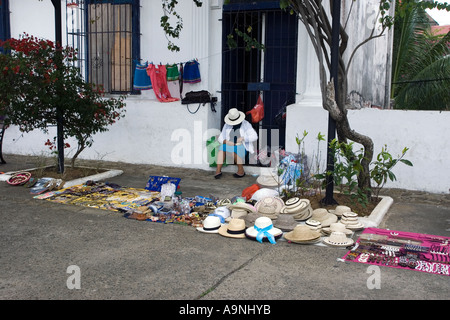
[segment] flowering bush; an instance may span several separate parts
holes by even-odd
[[[106,98],[102,88],[86,82],[74,64],[77,59],[77,54],[73,48],[67,47],[61,48],[51,41],[24,34],[18,39],[9,39],[0,43],[5,50],[6,54],[0,54],[0,116],[6,116],[5,125],[16,125],[24,132],[40,129],[47,133],[48,126],[53,126],[58,123],[57,110],[62,113],[63,131],[64,139],[74,136],[78,143],[77,149],[72,159],[72,166],[74,166],[75,160],[82,151],[93,144],[92,136],[96,133],[107,131],[109,126],[125,115],[125,96],[120,96],[116,98]]]

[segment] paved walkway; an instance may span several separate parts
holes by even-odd
[[[449,299],[450,277],[385,267],[381,267],[381,289],[369,289],[367,285],[368,278],[367,265],[339,261],[347,250],[322,246],[302,246],[280,241],[275,245],[262,244],[244,239],[233,239],[203,234],[190,227],[129,220],[114,212],[54,203],[33,199],[26,188],[9,186],[3,181],[0,185],[0,202],[2,223],[0,227],[0,299],[71,299],[78,300],[89,299],[208,300],[315,300],[319,299],[382,300],[438,299],[445,300]],[[122,186],[144,188],[149,175],[167,175],[180,177],[183,196],[212,194],[221,197],[239,195],[243,188],[255,182],[256,178],[250,175],[242,179],[234,179],[231,173],[225,173],[221,180],[213,180],[213,172],[146,165],[88,161],[80,161],[79,165],[97,166],[123,170],[124,174],[107,180]],[[380,228],[445,236],[450,236],[450,196],[403,190],[384,190],[384,194],[392,196],[394,203],[381,223]],[[12,171],[36,167],[37,157],[5,155],[6,164],[0,166],[0,171]],[[70,266],[78,267],[81,273],[81,289],[68,289],[67,282],[72,273]]]

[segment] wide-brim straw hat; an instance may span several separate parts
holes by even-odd
[[[279,196],[279,192],[277,190],[268,188],[261,188],[254,193],[250,199],[253,200],[259,201],[267,197],[277,197]]]
[[[241,123],[245,120],[245,116],[244,112],[237,110],[239,109],[233,108],[231,109],[230,109],[224,119],[225,123],[229,124],[230,125],[236,125]]]
[[[283,235],[283,231],[280,229],[273,226],[273,223],[271,219],[267,217],[263,216],[264,217],[256,218],[254,226],[247,228],[245,232],[246,237],[253,240],[257,240],[257,237],[260,232],[262,232],[258,230],[265,230],[265,231],[262,235],[262,241],[268,241],[268,237],[265,234],[266,232],[272,235],[275,239],[275,240],[279,238]]]
[[[228,224],[222,225],[219,229],[218,233],[223,236],[231,238],[245,238],[246,227],[245,222],[243,219],[236,218],[232,218]]]
[[[256,202],[255,207],[256,211],[264,216],[268,217],[272,219],[276,219],[284,205],[284,203],[282,199],[278,197],[266,197]]]
[[[197,227],[197,230],[204,233],[218,233],[219,229],[222,225],[220,218],[217,216],[207,216],[203,221],[202,225],[201,227]]]
[[[332,232],[330,236],[329,237],[325,237],[323,240],[324,243],[333,246],[342,247],[346,247],[354,244],[354,240],[346,236],[345,233],[341,232]]]
[[[235,202],[237,203],[227,205],[227,208],[232,211],[236,209],[240,209],[245,210],[248,212],[255,212],[257,211],[255,207],[252,205],[246,202],[238,201],[240,202]]]
[[[322,234],[318,231],[311,230],[308,226],[304,225],[297,225],[294,229],[293,231],[284,234],[284,238],[289,241],[296,243],[311,243],[319,240]]]
[[[237,203],[229,205],[227,207],[231,212],[230,216],[225,221],[229,221],[233,218],[240,218],[242,219],[249,213],[257,212],[254,206],[248,203],[244,202],[237,202]]]
[[[292,231],[298,224],[298,222],[294,219],[292,215],[284,214],[280,214],[274,222],[275,227],[280,229],[284,232]]]
[[[338,217],[327,210],[323,208],[314,209],[312,214],[311,219],[316,220],[320,222],[323,228],[325,227],[329,227],[332,223],[334,223],[338,221]]]
[[[264,175],[260,175],[257,179],[256,181],[258,185],[259,185],[262,187],[266,187],[270,188],[277,187],[282,184],[282,182],[279,176],[268,174]]]
[[[340,222],[336,222],[331,224],[330,227],[323,228],[322,230],[326,233],[330,234],[333,232],[342,232],[347,235],[349,235],[353,233],[353,231],[347,228],[346,225]]]
[[[351,212],[351,208],[347,206],[341,205],[337,205],[339,206],[336,206],[335,210],[329,210],[329,212],[334,214],[339,217],[340,217],[344,214],[342,213]]]

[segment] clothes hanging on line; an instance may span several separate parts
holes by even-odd
[[[186,62],[184,66],[183,77],[183,82],[186,83],[196,83],[201,82],[201,78],[199,69],[199,65],[198,61],[194,60],[193,60]]]
[[[147,68],[147,72],[150,77],[154,92],[157,99],[161,102],[171,102],[178,101],[181,99],[172,97],[168,88],[167,79],[167,71],[165,65],[159,65],[157,66],[151,63]]]
[[[166,64],[167,76],[167,81],[175,81],[179,80],[180,76],[177,64],[171,64],[173,65]]]
[[[133,88],[136,90],[148,90],[152,89],[152,85],[151,80],[147,72],[148,62],[147,62],[143,64],[137,63],[135,68],[134,79]]]

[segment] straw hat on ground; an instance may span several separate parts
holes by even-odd
[[[239,218],[243,219],[248,213],[256,212],[256,211],[255,207],[248,203],[244,202],[237,202],[237,203],[229,205],[227,207],[231,212],[230,216],[225,221],[229,221],[233,218]]]
[[[347,235],[349,235],[353,233],[353,231],[349,229],[347,229],[345,224],[338,222],[337,223],[333,223],[329,226],[331,227],[324,228],[322,229],[324,233],[330,234],[333,232],[341,232]]]
[[[274,224],[275,227],[280,229],[285,232],[292,231],[298,223],[299,222],[296,222],[292,215],[286,214],[280,214],[275,221]]]
[[[309,227],[312,230],[317,231],[321,231],[322,227],[321,223],[319,221],[311,219],[308,219],[305,223],[305,225]]]
[[[277,187],[282,184],[282,183],[281,179],[277,176],[275,175],[267,174],[265,175],[260,175],[257,179],[256,181],[259,186],[267,188],[272,188]]]
[[[356,213],[352,212],[344,212],[340,221],[340,222],[346,226],[346,228],[354,231],[363,229],[365,225],[358,220],[358,216]]]
[[[287,240],[291,242],[303,244],[307,244],[314,243],[319,241],[321,236],[321,233],[317,231],[311,230],[308,226],[304,225],[297,225],[294,229],[294,230],[285,234],[284,237]]]
[[[310,218],[312,216],[313,210],[308,199],[301,199],[297,197],[295,197],[287,200],[284,207],[281,209],[281,213],[285,214],[289,214],[293,215],[294,219],[297,220],[306,220]]]
[[[312,219],[320,222],[323,228],[324,227],[328,227],[333,223],[337,222],[338,219],[337,216],[331,213],[327,210],[323,208],[320,208],[313,210],[313,213],[311,217]]]
[[[324,243],[332,246],[341,247],[346,247],[354,244],[354,240],[346,236],[345,233],[335,231],[334,233],[333,231],[329,237],[325,237],[323,240]]]
[[[339,217],[340,217],[344,214],[342,213],[351,212],[351,208],[347,206],[342,205],[338,205],[335,209],[336,210],[328,210],[332,213]]]
[[[222,225],[218,231],[219,234],[226,237],[233,238],[245,238],[245,235],[246,227],[244,219],[234,218],[226,225]]]
[[[252,212],[248,214],[243,218],[245,222],[247,228],[253,226],[257,218],[263,217],[263,215],[257,212]]]
[[[282,199],[278,197],[266,197],[256,202],[255,207],[256,211],[264,216],[268,217],[272,219],[276,219],[284,205],[284,203]]]

